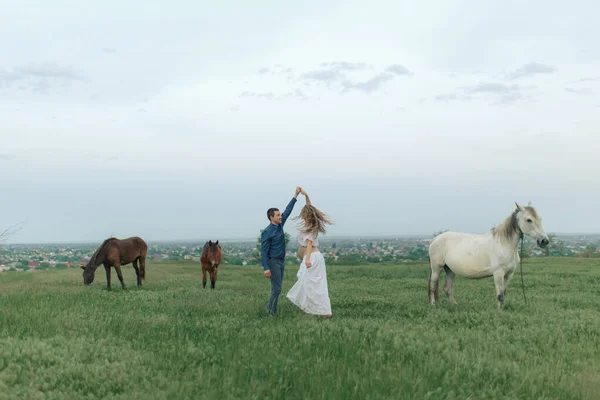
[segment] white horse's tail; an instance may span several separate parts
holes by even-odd
[[[428,299],[428,303],[431,304],[431,277],[432,273],[431,260],[429,255],[428,253],[429,271],[429,278],[427,287]]]

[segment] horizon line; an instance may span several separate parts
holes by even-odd
[[[403,238],[433,238],[432,233],[424,234],[415,234],[382,234],[360,235],[346,235],[324,236],[322,240],[348,239],[352,238],[357,239],[380,239]],[[4,245],[41,245],[80,244],[91,244],[104,242],[105,239],[93,240],[37,241],[19,242],[5,242]],[[207,239],[189,238],[187,239],[143,239],[148,243],[178,243],[205,242],[213,239]],[[600,235],[600,232],[549,232],[550,235],[575,236],[589,235],[593,236]],[[248,237],[229,237],[217,239],[222,242],[252,242],[256,241],[256,237],[252,238]],[[296,238],[296,235],[291,235],[291,238]]]

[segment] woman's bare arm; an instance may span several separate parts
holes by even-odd
[[[302,189],[301,192],[305,197],[306,203],[308,205],[312,205],[311,201],[308,195],[304,189]]]
[[[312,265],[310,261],[310,258],[312,250],[312,241],[307,239],[306,241],[307,243],[307,248],[305,253],[306,261],[305,259],[305,264],[307,268],[310,268]]]

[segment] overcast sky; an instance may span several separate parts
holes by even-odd
[[[3,4],[0,16],[0,189],[0,229],[23,221],[23,228],[9,239],[13,242],[100,241],[109,236],[140,236],[148,240],[253,238],[268,224],[266,209],[273,206],[284,209],[297,184],[306,188],[314,200],[336,222],[329,235],[429,234],[442,229],[484,232],[513,212],[515,201],[536,205],[547,232],[600,232],[600,25],[597,21],[600,7],[596,1],[401,1],[161,1],[22,1]],[[301,198],[292,215],[296,216],[304,202]],[[292,222],[285,229],[294,235]]]

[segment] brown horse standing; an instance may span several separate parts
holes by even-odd
[[[218,267],[222,260],[222,251],[218,240],[215,242],[209,241],[205,243],[202,251],[200,260],[202,265],[203,284],[203,288],[206,288],[207,278],[206,273],[209,272],[211,281],[211,288],[214,289],[215,285],[217,279]]]
[[[84,284],[88,285],[92,283],[94,279],[96,270],[99,265],[103,264],[106,271],[107,289],[111,291],[111,267],[115,268],[123,289],[126,287],[123,280],[123,276],[121,270],[121,266],[132,263],[137,275],[137,285],[142,287],[142,280],[145,280],[145,262],[147,251],[147,245],[145,241],[139,237],[132,237],[125,239],[112,238],[106,239],[93,255],[85,267],[82,266]]]

